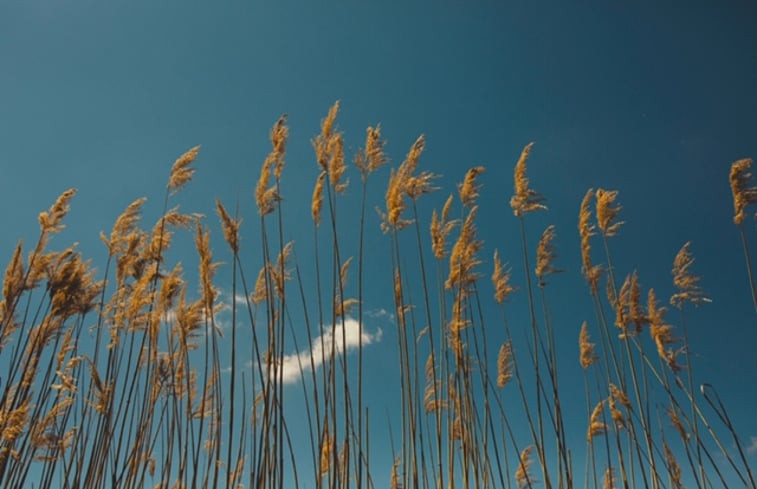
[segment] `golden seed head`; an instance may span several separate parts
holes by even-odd
[[[201,146],[195,146],[180,156],[174,163],[172,167],[167,188],[174,193],[191,180],[195,169],[189,166],[197,157]]]
[[[616,235],[617,231],[624,221],[614,222],[622,207],[618,204],[614,204],[618,195],[619,191],[608,191],[600,188],[596,190],[596,213],[598,226],[603,235],[607,237],[611,237]]]
[[[509,268],[505,269],[498,255],[498,250],[495,249],[493,258],[494,264],[494,270],[491,278],[495,289],[495,299],[498,303],[502,303],[506,298],[517,289],[510,283],[511,271]]]
[[[458,189],[461,201],[466,208],[474,205],[475,201],[479,196],[480,185],[476,185],[476,178],[485,171],[485,167],[481,166],[477,166],[469,169],[466,174],[462,183],[458,185]]]
[[[510,204],[516,216],[521,216],[527,213],[539,210],[546,210],[545,199],[542,195],[529,187],[529,181],[526,175],[527,167],[527,161],[534,143],[532,142],[525,146],[515,167],[514,172],[514,195],[511,197]]]
[[[691,268],[695,260],[689,249],[691,242],[686,242],[676,255],[672,271],[674,284],[678,291],[670,297],[670,304],[680,309],[686,301],[690,302],[697,305],[703,302],[711,302],[699,285],[700,277],[692,273]]]
[[[752,162],[752,158],[744,158],[734,162],[731,166],[729,177],[734,203],[734,223],[738,225],[742,223],[745,216],[745,210],[747,206],[757,202],[757,187],[749,186],[752,176],[750,169]]]
[[[327,174],[326,171],[321,171],[317,179],[313,192],[311,203],[311,216],[316,226],[320,225],[323,202],[323,187],[325,178]]]
[[[554,266],[553,262],[557,256],[555,247],[553,241],[556,236],[555,225],[549,225],[542,234],[537,247],[537,261],[535,270],[535,274],[539,280],[539,286],[543,288],[546,284],[546,276],[563,271]]]
[[[590,338],[588,332],[588,326],[586,321],[584,321],[581,327],[579,338],[580,357],[579,358],[581,367],[585,369],[598,360],[595,354],[595,344],[590,342]]]

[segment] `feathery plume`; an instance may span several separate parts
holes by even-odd
[[[438,259],[443,259],[446,255],[446,238],[459,220],[447,220],[448,213],[454,196],[450,195],[444,205],[440,219],[435,209],[432,213],[432,217],[430,226],[430,230],[432,245],[432,249],[434,256]]]
[[[102,241],[106,245],[111,256],[122,250],[127,246],[129,237],[135,230],[141,216],[141,209],[147,198],[142,197],[129,204],[122,214],[118,216],[111,231],[110,238],[107,238],[102,231],[100,235]]]
[[[498,250],[495,249],[493,258],[494,264],[494,270],[491,278],[495,289],[495,299],[498,303],[502,303],[505,299],[508,296],[517,289],[510,283],[511,273],[511,269],[505,269],[498,255]]]
[[[326,171],[321,171],[317,179],[313,192],[311,203],[311,215],[316,227],[320,225],[321,219],[321,214],[323,203],[323,187],[325,178],[327,174]]]
[[[327,150],[329,154],[328,171],[330,184],[334,189],[336,193],[342,193],[347,187],[349,182],[342,182],[342,176],[346,170],[346,166],[344,160],[344,155],[342,134],[339,132],[335,132],[327,143]]]
[[[381,127],[380,124],[375,127],[367,127],[366,134],[365,146],[358,151],[354,158],[354,162],[360,171],[362,180],[365,181],[368,175],[385,164],[388,160],[384,153],[384,149],[386,141],[381,138]]]
[[[579,356],[580,365],[585,369],[595,362],[596,362],[598,358],[595,354],[595,344],[590,342],[590,338],[588,332],[588,326],[586,321],[584,321],[581,327],[579,336],[580,358]]]
[[[672,451],[667,443],[665,439],[663,439],[663,448],[664,448],[666,464],[668,469],[668,472],[674,488],[678,489],[682,489],[682,473],[679,465]]]
[[[602,485],[603,489],[616,489],[616,477],[614,473],[614,469],[612,467],[608,467],[605,472],[603,478],[603,483]]]
[[[674,285],[679,290],[670,297],[670,304],[680,309],[686,301],[692,302],[693,304],[697,305],[703,302],[711,302],[699,285],[700,277],[695,275],[691,272],[691,268],[695,260],[689,249],[691,242],[686,242],[676,255],[672,272]]]
[[[241,223],[241,219],[232,219],[218,198],[216,202],[217,213],[221,219],[224,238],[229,245],[233,253],[237,253],[239,249],[239,228]]]
[[[65,191],[57,198],[55,202],[48,211],[44,211],[40,213],[38,219],[43,233],[53,233],[61,231],[64,227],[64,225],[60,223],[70,209],[70,200],[76,193],[76,189],[72,188]]]
[[[598,285],[601,274],[601,267],[598,265],[592,265],[590,253],[591,249],[590,243],[590,239],[594,234],[594,226],[591,222],[591,212],[590,205],[592,197],[594,197],[594,191],[591,187],[586,193],[580,205],[579,220],[578,228],[581,241],[582,269],[582,273],[590,287],[592,293],[596,293],[598,289]]]
[[[515,192],[510,201],[510,204],[514,212],[515,216],[521,216],[529,212],[540,210],[546,210],[545,199],[543,196],[534,190],[529,188],[529,181],[526,175],[527,165],[527,160],[534,143],[532,142],[525,146],[515,167],[514,172],[514,188]]]
[[[624,222],[622,221],[614,222],[622,207],[619,205],[614,205],[619,192],[617,190],[613,191],[609,191],[599,188],[596,192],[596,213],[598,226],[603,235],[607,237],[611,237],[616,235],[617,231]]]
[[[497,386],[502,389],[512,377],[512,346],[510,340],[502,345],[499,351],[497,363]]]
[[[471,207],[479,196],[480,185],[476,185],[476,177],[485,171],[485,166],[477,166],[469,169],[467,172],[462,183],[458,185],[458,189],[461,201],[465,207]]]
[[[745,216],[745,210],[747,206],[757,202],[757,187],[749,186],[752,175],[750,169],[752,162],[752,158],[744,158],[734,162],[731,166],[729,177],[734,203],[734,216],[733,220],[736,225],[741,225]]]
[[[557,256],[555,247],[553,243],[556,234],[554,225],[549,225],[542,234],[537,247],[537,261],[535,271],[536,276],[539,280],[539,287],[543,287],[547,284],[545,277],[563,271],[553,266],[553,261]]]
[[[516,483],[519,489],[532,486],[533,479],[530,473],[530,468],[532,464],[533,460],[530,458],[533,450],[533,445],[530,445],[522,451],[519,457],[519,464],[515,474]]]
[[[321,122],[321,132],[312,142],[316,155],[316,160],[322,171],[328,172],[329,156],[328,147],[333,135],[333,126],[339,110],[339,101],[337,100],[330,109],[326,117]]]
[[[677,362],[677,352],[667,347],[677,342],[673,335],[673,326],[666,324],[663,316],[666,309],[663,307],[658,307],[655,294],[654,289],[650,289],[648,293],[647,310],[650,327],[650,333],[655,343],[659,355],[675,373],[682,368]]]
[[[595,436],[606,433],[607,425],[601,420],[602,412],[606,400],[601,400],[595,407],[591,414],[589,421],[589,427],[587,433],[587,441],[591,443]]]
[[[195,170],[195,169],[189,166],[197,157],[201,146],[195,146],[180,156],[174,163],[171,170],[167,187],[172,193],[176,193],[183,186],[191,180]]]

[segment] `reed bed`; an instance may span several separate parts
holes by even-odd
[[[0,357],[5,368],[0,385],[0,487],[86,488],[203,487],[296,488],[604,488],[757,487],[738,432],[714,386],[696,383],[683,312],[710,301],[694,270],[693,246],[686,242],[672,261],[673,296],[662,299],[634,270],[624,270],[612,252],[623,223],[618,190],[588,189],[576,212],[582,272],[592,307],[582,324],[556,326],[550,303],[552,275],[565,272],[554,238],[575,233],[549,224],[531,250],[531,214],[548,212],[548,199],[534,188],[527,174],[534,143],[526,144],[515,160],[510,208],[520,227],[520,245],[486,258],[476,225],[483,166],[469,168],[442,207],[423,217],[418,202],[437,191],[437,175],[423,167],[424,136],[418,137],[382,186],[377,175],[389,161],[380,126],[368,127],[362,147],[348,161],[336,103],[330,108],[313,140],[312,242],[292,244],[283,212],[288,128],[282,116],[270,130],[271,147],[251,192],[259,215],[244,217],[260,241],[241,243],[242,218],[219,199],[214,206],[227,248],[211,249],[208,217],[180,211],[172,202],[202,164],[199,146],[186,151],[169,169],[161,216],[151,227],[143,227],[141,211],[146,199],[136,199],[117,217],[110,233],[100,233],[108,258],[97,270],[74,246],[52,251],[49,240],[62,230],[76,191],[67,189],[39,219],[39,238],[31,247],[19,242],[6,268],[0,304]],[[393,299],[396,374],[380,387],[396,399],[394,412],[376,410],[367,394],[366,347],[377,338],[366,326],[366,235],[383,232],[392,268],[371,280],[385,284],[384,296]],[[741,234],[747,279],[757,308],[749,246],[743,226],[747,207],[757,201],[757,187],[751,186],[750,159],[735,161],[730,172],[735,222]],[[343,194],[349,189],[360,194],[357,248],[344,240]],[[198,283],[189,283],[170,249],[178,239],[195,241]],[[583,400],[566,395],[560,384],[567,361],[579,364],[584,374]],[[380,229],[366,227],[369,187],[385,188]],[[529,310],[525,335],[511,331],[508,312],[515,291]],[[567,339],[577,346],[573,358],[558,358],[557,343]],[[522,260],[525,276],[515,278],[503,258]],[[263,266],[251,268],[242,247],[254,247]],[[219,284],[215,277],[222,260],[232,279]],[[297,249],[312,249],[313,263],[299,263]],[[584,419],[567,418],[577,403],[585,403]],[[682,310],[680,323],[673,325],[667,305]],[[225,328],[218,319],[223,312],[231,316]],[[577,424],[585,438],[568,435]],[[357,170],[358,182],[346,179]]]

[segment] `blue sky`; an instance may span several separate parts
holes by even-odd
[[[175,200],[187,211],[206,213],[219,259],[229,263],[213,211],[215,197],[244,216],[243,251],[252,278],[260,267],[253,189],[268,148],[267,131],[282,113],[287,113],[290,131],[283,190],[287,240],[295,239],[298,256],[306,265],[312,254],[309,200],[317,170],[310,142],[332,102],[341,100],[338,128],[344,132],[348,156],[363,144],[365,126],[381,123],[392,167],[398,165],[419,133],[428,139],[420,167],[438,173],[443,190],[423,199],[418,209],[425,224],[470,166],[484,165],[478,226],[484,244],[482,274],[489,277],[494,247],[512,264],[515,283],[524,286],[518,223],[507,204],[512,191],[512,169],[524,144],[536,141],[528,166],[532,186],[546,196],[550,210],[527,218],[531,254],[541,231],[549,224],[557,225],[558,265],[567,272],[552,278],[548,291],[566,387],[582,387],[576,344],[580,322],[593,319],[590,297],[581,277],[577,217],[579,203],[588,187],[618,189],[624,227],[610,245],[619,275],[638,270],[643,288],[654,287],[664,299],[673,291],[669,273],[676,251],[690,239],[698,273],[713,302],[687,314],[696,380],[716,384],[745,443],[757,435],[752,409],[757,403],[757,330],[728,183],[729,164],[736,159],[757,155],[757,30],[757,8],[745,1],[682,4],[595,2],[355,2],[35,1],[0,3],[0,206],[5,230],[0,237],[0,256],[10,257],[18,237],[29,243],[37,236],[36,218],[65,188],[78,187],[66,232],[53,242],[60,247],[73,241],[102,268],[106,254],[97,237],[133,199],[146,195],[145,224],[158,217],[170,165],[185,149],[202,144],[195,180]],[[394,323],[377,311],[392,309],[389,239],[378,231],[378,217],[369,213],[366,308],[378,317],[365,319],[369,331],[382,337],[366,350],[372,371],[396,373]],[[359,173],[350,169],[351,186],[341,210],[345,248],[355,250]],[[526,299],[521,291],[507,308],[518,341],[528,325]],[[389,169],[383,169],[369,181],[369,208],[381,204]],[[196,266],[189,235],[175,251],[191,278]],[[577,420],[576,437],[583,437],[586,409],[581,401],[567,411]],[[384,414],[376,414],[374,443],[386,447]],[[754,252],[757,248],[755,226],[751,220],[745,225]],[[220,288],[228,291],[229,268],[219,271]],[[486,279],[480,286],[487,301],[492,288]],[[497,328],[496,308],[485,306]],[[414,264],[414,248],[408,248],[407,263]],[[750,461],[757,464],[757,437]],[[676,310],[668,318],[678,325]],[[374,401],[387,403],[376,391]]]

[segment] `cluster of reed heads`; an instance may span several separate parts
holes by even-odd
[[[694,386],[683,311],[709,301],[694,272],[690,243],[685,243],[672,262],[675,292],[668,302],[682,313],[676,327],[653,289],[643,292],[637,272],[619,277],[609,250],[622,224],[617,191],[589,188],[579,207],[578,224],[583,274],[594,309],[592,319],[574,327],[578,343],[575,357],[584,371],[585,418],[575,419],[576,406],[562,403],[554,323],[548,301],[550,276],[558,273],[555,225],[545,228],[533,257],[527,246],[526,220],[530,213],[547,211],[546,200],[528,181],[527,164],[533,144],[526,145],[515,165],[511,209],[520,223],[524,277],[517,287],[497,251],[487,272],[476,224],[482,166],[469,169],[456,190],[430,218],[430,233],[422,227],[417,202],[434,190],[435,174],[418,169],[426,141],[420,136],[400,164],[390,172],[380,224],[390,245],[394,304],[398,377],[392,385],[400,408],[387,420],[392,442],[370,443],[375,420],[364,386],[364,283],[366,192],[372,174],[388,162],[380,126],[367,128],[364,146],[352,158],[360,176],[361,207],[357,249],[348,257],[338,218],[340,195],[349,187],[343,137],[336,124],[338,102],[322,121],[320,133],[313,139],[317,175],[311,205],[316,277],[304,280],[292,243],[285,242],[281,189],[288,135],[285,116],[277,121],[270,132],[272,148],[263,163],[254,194],[260,225],[258,249],[264,266],[250,274],[240,255],[240,219],[216,201],[230,269],[231,325],[223,329],[217,319],[223,296],[213,277],[217,270],[204,217],[169,208],[170,199],[192,179],[199,146],[183,154],[171,167],[161,216],[150,230],[139,227],[144,198],[131,203],[102,238],[108,256],[101,279],[74,246],[51,252],[47,242],[61,230],[75,190],[66,190],[40,218],[40,237],[30,251],[19,243],[6,270],[0,305],[0,355],[5,369],[0,386],[0,486],[5,487],[118,488],[173,487],[439,488],[583,487],[669,489],[684,487],[756,487],[744,450],[721,399],[711,385]],[[746,207],[757,201],[757,187],[750,187],[750,160],[739,160],[731,169],[736,224],[741,228],[750,285],[757,305],[743,221]],[[199,293],[185,281],[181,264],[167,264],[167,251],[182,228],[193,234],[199,262]],[[528,341],[515,347],[506,313],[508,299],[519,288],[528,299]],[[298,357],[298,383],[287,386],[284,366],[296,337],[310,354]],[[486,318],[481,304],[491,300],[482,276],[490,274],[501,317]],[[357,321],[359,344],[354,354],[346,346],[347,320]],[[291,433],[287,420],[307,417],[307,433]],[[371,463],[376,452],[392,451],[389,465]],[[507,340],[494,346],[486,333],[494,327]],[[585,440],[568,435],[575,425],[585,426]],[[315,291],[317,307],[308,309],[307,291]],[[591,252],[598,242],[604,254],[598,263]],[[287,407],[298,395],[305,412]]]

